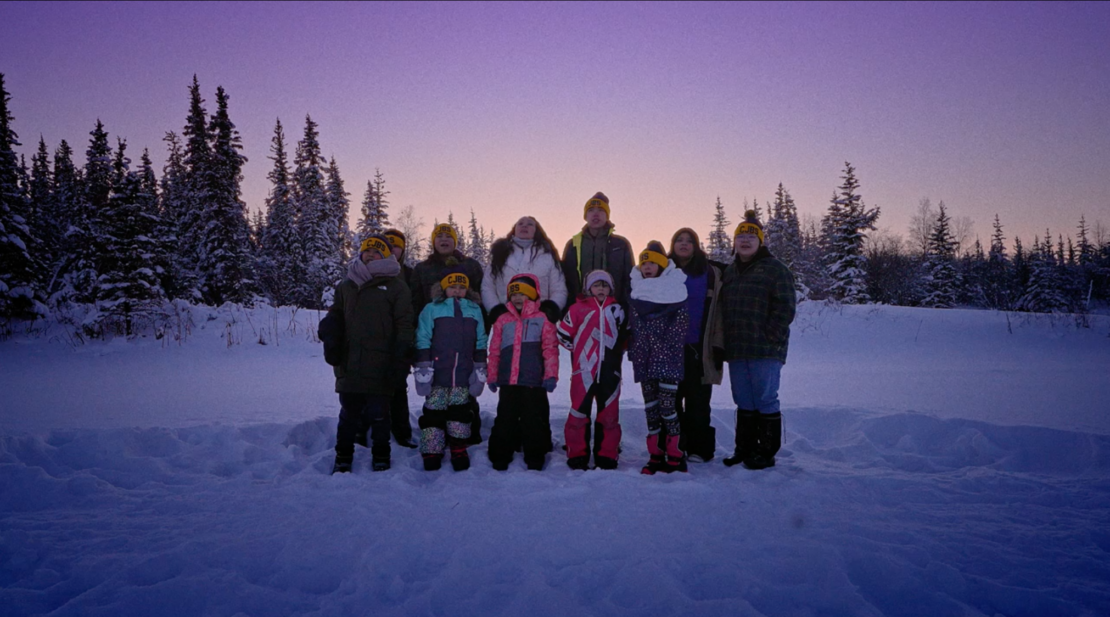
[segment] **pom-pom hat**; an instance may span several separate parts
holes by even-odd
[[[764,237],[763,228],[756,215],[755,210],[747,210],[745,213],[745,219],[737,227],[734,233],[734,237],[743,234],[753,234],[757,236],[762,245],[764,242]]]
[[[590,209],[595,207],[600,208],[606,213],[606,217],[609,218],[610,214],[609,198],[602,192],[598,192],[591,198],[587,201],[584,207],[584,218]]]

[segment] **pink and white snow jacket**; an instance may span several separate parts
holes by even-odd
[[[514,385],[533,387],[541,387],[545,379],[558,378],[559,364],[559,352],[555,325],[551,323],[539,308],[539,301],[525,300],[522,310],[518,311],[511,302],[506,303],[507,311],[494,322],[489,339],[488,368],[488,382],[499,386]]]
[[[619,387],[621,362],[626,336],[626,318],[620,304],[610,295],[602,304],[593,297],[587,296],[581,298],[571,306],[556,328],[560,343],[571,352],[573,370],[571,383],[572,397],[577,390],[586,393],[596,382],[607,392],[613,392]]]

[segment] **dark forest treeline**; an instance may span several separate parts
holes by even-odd
[[[270,189],[264,209],[250,218],[240,190],[244,158],[225,89],[217,87],[214,112],[207,109],[196,76],[189,88],[188,111],[182,131],[166,133],[167,160],[159,175],[144,148],[136,165],[123,138],[113,141],[99,120],[92,131],[82,159],[64,139],[51,154],[42,138],[29,164],[13,151],[20,144],[8,106],[10,98],[0,73],[0,333],[10,332],[14,320],[31,320],[74,307],[83,307],[82,332],[87,336],[129,334],[167,315],[167,303],[176,300],[213,305],[232,303],[323,308],[334,285],[341,280],[357,239],[389,226],[387,191],[380,170],[367,184],[357,229],[348,229],[350,202],[336,160],[322,157],[317,125],[308,116],[290,162],[283,125],[277,120],[270,148]],[[854,168],[848,163],[822,220],[802,224],[790,193],[780,184],[767,213],[759,212],[770,248],[795,271],[801,297],[853,303],[877,302],[926,307],[961,306],[1044,312],[1085,312],[1093,303],[1110,301],[1110,239],[1080,220],[1076,238],[1044,234],[1027,247],[1016,237],[1011,251],[997,216],[989,246],[961,247],[943,203],[937,212],[923,208],[916,222],[914,243],[873,233],[881,210],[864,205]],[[706,249],[714,260],[731,261],[732,232],[719,198]],[[468,235],[460,233],[460,249],[484,263],[492,238],[471,213]],[[418,259],[422,251],[421,227],[410,206],[395,224],[411,237],[407,261]]]

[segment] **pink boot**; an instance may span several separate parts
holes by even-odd
[[[666,438],[666,472],[687,472],[687,463],[685,455],[679,448],[679,442],[680,436],[676,435],[668,435]]]
[[[658,434],[649,434],[647,438],[647,448],[650,456],[649,461],[642,469],[641,473],[647,475],[652,475],[658,472],[663,472],[668,471],[666,468],[666,461],[664,453],[658,446]]]

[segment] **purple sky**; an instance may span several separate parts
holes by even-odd
[[[503,236],[520,215],[535,214],[560,247],[582,224],[582,204],[598,189],[610,195],[614,222],[637,248],[689,225],[706,237],[718,194],[735,224],[745,199],[769,202],[780,181],[790,190],[803,215],[821,216],[848,160],[856,167],[865,201],[884,210],[878,225],[903,235],[921,198],[945,202],[952,217],[969,217],[985,243],[997,212],[1009,238],[1075,232],[1080,216],[1110,228],[1110,3],[670,4],[547,4],[43,3],[0,3],[0,68],[12,97],[11,110],[28,160],[42,134],[51,152],[65,138],[83,158],[89,132],[100,117],[112,137],[125,137],[134,160],[146,146],[160,169],[164,156],[163,133],[182,130],[188,106],[187,89],[195,72],[211,112],[218,84],[224,86],[249,159],[242,196],[251,209],[261,208],[267,193],[268,152],[275,119],[281,118],[291,150],[309,113],[319,125],[324,153],[337,159],[357,215],[365,186],[377,166],[385,175],[394,212],[411,203],[428,225],[452,212],[461,220],[473,209],[481,224]]]

